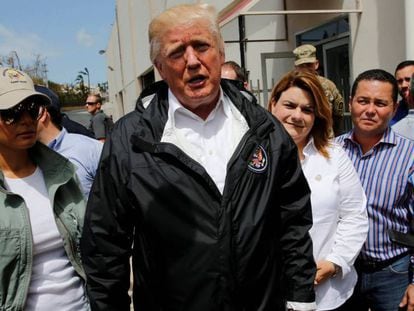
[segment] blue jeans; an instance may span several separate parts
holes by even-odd
[[[409,283],[410,276],[409,269],[409,256],[407,255],[381,270],[370,273],[365,273],[358,270],[358,282],[354,290],[354,294],[339,310],[362,311],[367,311],[369,307],[371,311],[397,311],[402,298]]]

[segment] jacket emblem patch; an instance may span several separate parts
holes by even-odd
[[[248,163],[248,168],[252,171],[256,173],[260,173],[265,171],[267,167],[268,162],[268,158],[266,153],[263,147],[259,145],[256,149],[254,153]]]

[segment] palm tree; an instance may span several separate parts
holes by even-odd
[[[90,91],[90,75],[87,67],[85,67],[83,71],[79,71],[79,75],[80,74],[84,76],[87,76],[88,86],[88,94]]]
[[[76,81],[79,85],[79,88],[81,92],[83,97],[85,97],[87,93],[85,89],[84,78],[82,74],[79,74],[75,80],[75,83]]]

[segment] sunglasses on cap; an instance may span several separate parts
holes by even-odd
[[[26,111],[30,117],[35,121],[39,120],[43,113],[45,109],[44,105],[37,103],[33,102],[27,103],[28,102],[23,102],[9,109],[5,110],[0,110],[0,118],[4,124],[10,125],[19,121]]]

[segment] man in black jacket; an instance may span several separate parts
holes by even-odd
[[[138,100],[136,110],[123,117],[116,125],[104,148],[100,167],[89,199],[82,241],[83,260],[87,276],[87,289],[93,310],[129,310],[128,290],[130,277],[129,260],[132,255],[134,305],[140,310],[253,310],[311,310],[315,308],[313,286],[315,267],[312,254],[312,245],[308,232],[312,223],[308,186],[301,170],[295,146],[281,125],[266,111],[243,95],[237,87],[227,81],[220,82],[220,71],[224,58],[224,45],[219,30],[214,8],[206,4],[190,4],[171,8],[154,19],[149,28],[151,59],[164,80],[144,91]]]

